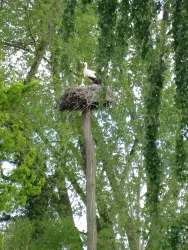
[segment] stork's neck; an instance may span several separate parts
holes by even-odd
[[[84,69],[87,69],[87,63],[84,64]]]

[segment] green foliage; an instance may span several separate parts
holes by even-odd
[[[87,61],[90,68],[97,71],[103,83],[102,100],[108,85],[116,95],[113,107],[106,109],[100,108],[93,112],[92,124],[97,160],[97,210],[98,248],[103,250],[108,249],[135,249],[139,247],[145,249],[171,249],[186,249],[186,221],[187,155],[188,151],[187,136],[187,21],[187,1],[182,0],[172,4],[166,2],[161,8],[161,1],[122,0],[104,1],[65,1],[59,0],[35,1],[2,1],[0,23],[2,28],[1,36],[0,105],[0,159],[1,163],[0,198],[1,221],[5,219],[4,214],[11,212],[19,217],[23,214],[26,219],[11,221],[4,234],[4,249],[12,249],[13,245],[19,249],[57,249],[63,247],[69,249],[82,249],[85,244],[86,236],[75,227],[73,218],[81,216],[86,203],[85,186],[85,160],[80,111],[59,113],[58,108],[62,88],[79,85],[83,76],[83,61]],[[162,7],[167,19],[157,17]],[[21,82],[25,78],[31,80],[25,85]],[[7,161],[11,166],[10,170],[6,166]]]
[[[4,239],[4,250],[12,250],[16,249],[23,250],[27,249],[30,244],[31,239],[33,231],[33,226],[31,222],[27,219],[20,218],[16,220],[9,223],[8,227],[7,227]]]
[[[45,249],[54,250],[58,249],[62,247],[66,247],[74,250],[79,249],[80,249],[79,245],[80,243],[78,240],[78,233],[76,229],[71,223],[69,220],[63,219],[62,220],[56,221],[51,221],[45,222],[45,229],[44,233],[41,238],[38,239],[35,244],[32,245],[30,249],[33,250],[41,249],[41,250]]]
[[[74,227],[69,220],[64,219],[57,221],[40,221],[43,226],[43,231],[38,239],[33,238],[34,227],[34,223],[30,221],[26,218],[19,218],[9,223],[6,230],[5,236],[3,241],[4,245],[4,250],[12,250],[16,249],[23,250],[27,249],[32,250],[42,249],[56,250],[60,248],[65,247],[73,249],[80,249],[79,246],[80,242],[77,240],[79,239],[77,231]]]
[[[188,35],[188,31],[187,27],[188,23],[188,16],[186,11],[185,11],[188,7],[187,1],[180,1],[174,4],[174,9],[173,16],[174,14],[173,29],[174,42],[175,60],[175,70],[176,76],[175,80],[176,86],[176,100],[177,106],[179,110],[181,118],[180,124],[180,128],[178,132],[177,138],[176,149],[177,178],[179,179],[186,180],[188,171],[187,166],[187,152],[185,148],[185,143],[184,141],[187,136],[188,116],[188,90],[187,92],[188,87],[187,68],[188,64],[186,59],[188,55],[186,48],[188,44],[187,39]]]
[[[69,37],[69,36],[73,35],[74,29],[75,20],[74,17],[77,1],[75,0],[73,1],[65,1],[65,6],[66,6],[64,10],[63,16],[63,20],[64,36],[64,37],[66,41]]]
[[[110,59],[114,49],[115,36],[114,28],[115,28],[117,12],[116,13],[117,5],[118,4],[116,0],[105,0],[103,1],[98,1],[99,22],[99,26],[101,29],[101,34],[99,40],[99,54],[98,58],[99,62],[104,62],[103,66],[107,67],[107,63]],[[98,65],[102,67],[102,64],[101,63]]]
[[[38,178],[36,172],[31,169],[37,157],[36,150],[35,146],[28,146],[27,141],[27,136],[25,132],[25,128],[26,124],[22,118],[22,113],[23,111],[22,106],[24,98],[28,93],[36,87],[32,83],[29,88],[21,83],[14,83],[7,87],[1,82],[1,95],[3,98],[1,99],[2,103],[0,136],[1,140],[1,160],[5,161],[12,160],[17,166],[17,168],[13,169],[8,175],[6,174],[1,177],[5,180],[0,184],[3,191],[1,198],[2,200],[1,206],[1,210],[10,210],[13,202],[15,207],[19,205],[25,205],[27,194],[34,195],[41,192],[40,191],[44,183],[44,178]],[[14,114],[18,113],[21,115],[18,117]]]
[[[120,17],[118,18],[117,29],[118,41],[116,41],[120,43],[120,45],[118,47],[122,48],[122,54],[124,49],[128,46],[128,40],[131,36],[132,35],[131,28],[131,19],[129,15],[130,11],[130,5],[129,1],[121,1],[119,6],[120,12]]]
[[[0,234],[0,249],[3,249],[4,247],[3,236],[1,232]]]
[[[145,135],[145,148],[144,152],[146,172],[148,177],[148,191],[147,189],[148,197],[148,203],[151,204],[152,210],[152,214],[157,208],[156,203],[158,203],[159,193],[161,170],[161,162],[158,151],[157,146],[158,135],[159,119],[159,115],[161,100],[160,102],[161,97],[161,93],[163,85],[163,80],[162,75],[164,70],[162,69],[164,68],[162,59],[151,67],[148,72],[149,77],[148,78],[149,84],[146,102],[145,107],[145,128],[146,126]]]
[[[132,17],[134,24],[134,29],[135,35],[139,42],[138,44],[141,48],[142,52],[142,56],[145,57],[149,48],[151,48],[151,30],[150,30],[153,19],[156,18],[156,14],[157,14],[156,10],[155,1],[147,1],[149,0],[142,1],[136,0],[132,2]]]
[[[180,181],[186,181],[187,177],[187,171],[186,162],[185,164],[187,157],[187,153],[184,147],[183,137],[180,131],[178,131],[179,133],[179,138],[176,139],[176,164],[177,166],[176,171],[177,179]]]

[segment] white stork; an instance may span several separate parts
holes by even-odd
[[[84,77],[86,78],[87,77],[91,80],[96,84],[101,85],[101,81],[98,79],[97,78],[95,74],[96,72],[87,68],[87,62],[85,62],[84,65]]]

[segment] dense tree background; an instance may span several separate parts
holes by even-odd
[[[85,161],[81,123],[81,113],[77,111],[60,113],[58,109],[59,101],[63,87],[80,85],[83,74],[83,62],[87,61],[90,68],[95,69],[102,80],[104,89],[109,86],[117,96],[113,108],[107,109],[101,108],[93,113],[92,121],[97,161],[97,217],[98,249],[105,250],[109,249],[152,250],[164,249],[171,250],[188,250],[188,211],[186,205],[187,201],[188,153],[188,1],[120,0],[44,0],[0,0],[0,7],[0,165],[0,219],[1,223],[0,248],[4,250],[65,249],[84,249],[87,235],[76,226],[75,219],[84,214],[86,201],[85,190]]]

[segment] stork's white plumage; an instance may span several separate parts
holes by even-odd
[[[84,75],[85,79],[87,76],[94,84],[101,85],[102,84],[100,80],[98,79],[97,78],[95,74],[96,72],[87,68],[87,62],[85,62],[84,65]]]
[[[96,74],[96,72],[87,68],[88,64],[87,66],[87,62],[85,62],[84,65],[84,77],[88,77],[89,79],[89,77],[96,78],[95,72]]]

